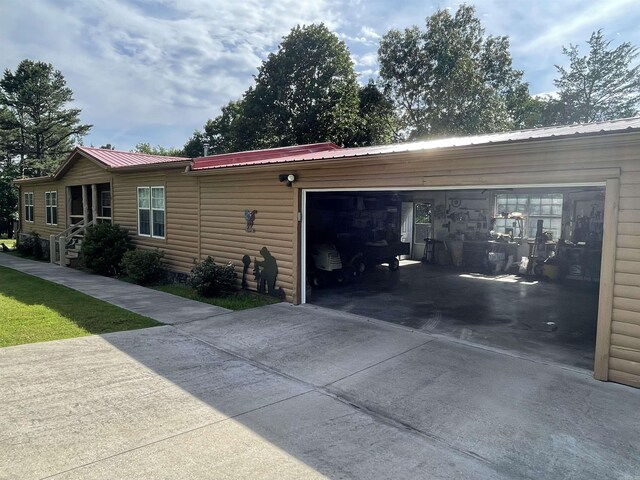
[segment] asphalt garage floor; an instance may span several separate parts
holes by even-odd
[[[559,283],[529,279],[515,275],[483,275],[435,265],[426,265],[419,262],[403,261],[399,270],[393,273],[385,266],[379,266],[363,275],[358,281],[345,285],[335,285],[311,292],[307,301],[316,305],[386,321],[434,334],[439,334],[537,359],[589,370],[593,369],[598,299],[598,286],[596,282],[570,281]]]

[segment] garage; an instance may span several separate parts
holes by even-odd
[[[465,188],[305,191],[306,219],[305,226],[307,302],[394,323],[425,332],[582,369],[593,370],[597,322],[603,232],[605,188],[602,183],[538,186],[504,186]]]
[[[591,371],[596,379],[640,386],[640,119],[624,119],[615,121],[467,137],[450,138],[388,146],[322,150],[280,159],[278,174],[292,174],[293,205],[296,230],[293,239],[293,303],[305,303],[357,313],[486,348],[495,348],[526,358]],[[355,234],[357,246],[374,241],[368,248],[383,250],[382,240],[410,245],[397,245],[398,270],[390,270],[382,257],[365,262],[365,272],[314,288],[312,247],[339,241]],[[351,248],[344,261],[352,273],[358,248]],[[351,222],[355,232],[343,227]]]

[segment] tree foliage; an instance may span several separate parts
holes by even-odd
[[[171,148],[163,147],[159,145],[153,147],[148,143],[137,143],[132,152],[139,153],[154,155],[165,156],[169,156],[180,157],[185,155],[183,149]],[[111,144],[106,144],[109,146]]]
[[[357,122],[358,100],[358,86],[351,58],[346,45],[321,24],[294,28],[283,40],[277,53],[271,53],[259,69],[255,87],[247,95],[249,110],[244,110],[251,115],[253,123],[260,133],[253,140],[255,147],[278,146],[311,143],[321,140],[344,144],[349,142]]]
[[[578,46],[572,45],[568,48],[563,48],[563,53],[568,57],[569,67],[555,65],[559,76],[555,81],[559,94],[559,100],[551,102],[548,107],[552,113],[554,122],[566,124],[575,123],[583,123],[629,117],[637,115],[640,98],[640,65],[632,66],[639,53],[638,48],[625,41],[616,48],[611,48],[611,40],[606,40],[601,30],[592,33],[588,41],[589,53],[581,57]]]
[[[525,126],[532,107],[527,84],[522,81],[522,72],[512,68],[508,37],[485,37],[483,28],[473,6],[461,5],[453,16],[448,10],[439,10],[426,20],[425,31],[416,26],[400,31],[392,29],[382,38],[378,52],[381,76],[385,87],[393,98],[408,140],[426,137],[501,131]]]
[[[68,104],[73,101],[73,95],[62,74],[50,64],[23,59],[14,72],[7,68],[0,82],[0,106],[3,110],[2,135],[7,135],[13,139],[7,154],[18,160],[19,176],[35,176],[51,173],[71,151],[79,140],[90,131],[91,125],[80,124],[80,109],[68,108]]]
[[[67,108],[73,97],[71,89],[67,87],[62,73],[46,63],[23,60],[13,73],[9,68],[5,70],[0,82],[0,233],[10,233],[12,221],[16,218],[17,197],[15,189],[11,187],[11,182],[17,178],[44,175],[54,171],[75,145],[89,130],[92,126],[81,124],[79,119],[80,109]]]
[[[205,142],[209,144],[210,154],[330,141],[347,146],[366,144],[370,142],[387,143],[392,140],[395,126],[393,108],[382,92],[373,84],[361,88],[358,84],[350,54],[345,44],[323,24],[294,27],[283,40],[276,53],[270,54],[260,67],[253,86],[248,89],[240,100],[230,102],[223,107],[220,115],[206,123],[202,132],[196,131],[183,148],[188,156],[202,156]]]

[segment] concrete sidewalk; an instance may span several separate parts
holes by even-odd
[[[68,287],[93,297],[166,324],[176,324],[209,318],[231,312],[224,308],[206,304],[144,287],[97,275],[93,275],[77,270],[53,264],[24,259],[2,253],[0,253],[0,265]]]
[[[596,381],[584,372],[511,356],[352,315],[316,307],[278,304],[246,311],[221,314],[202,320],[168,326],[0,349],[0,479],[226,478],[465,479],[638,479],[640,470],[640,390]],[[62,269],[60,282],[83,278],[79,272]],[[37,264],[32,271],[53,276],[47,264]]]

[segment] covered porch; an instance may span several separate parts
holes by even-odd
[[[83,225],[87,226],[91,223],[112,223],[112,195],[110,183],[89,184],[69,186],[66,187],[67,211],[67,223],[68,227]]]

